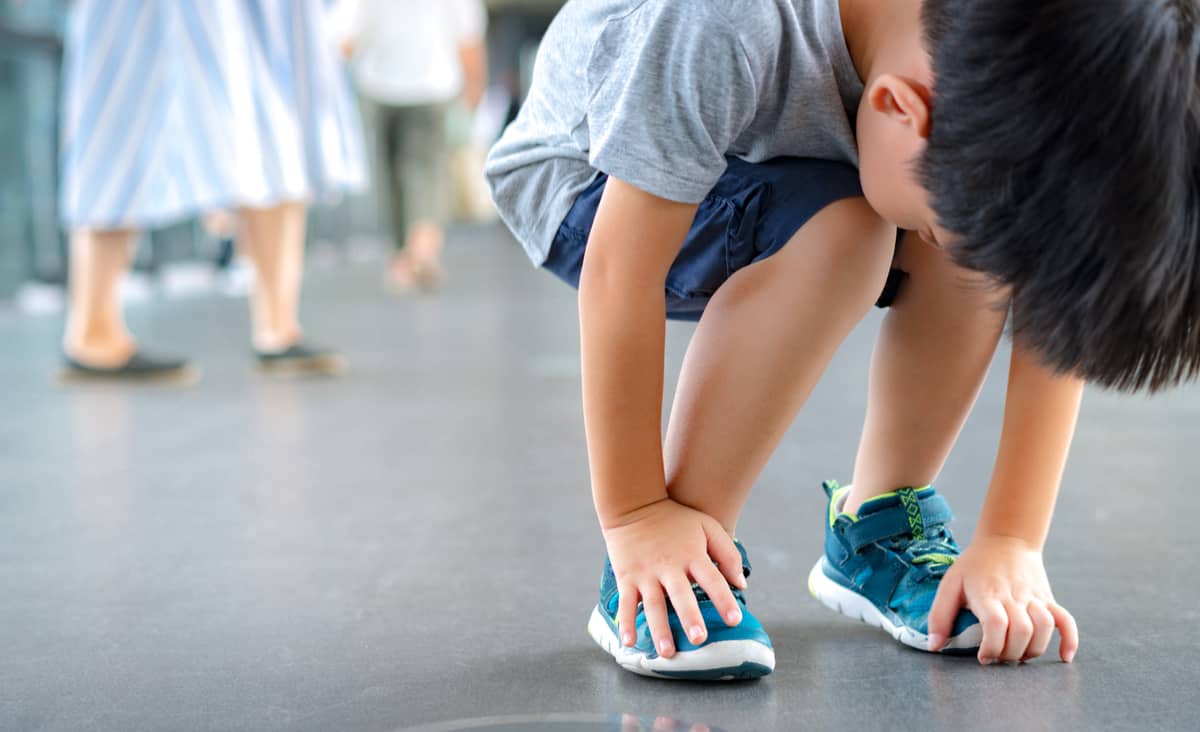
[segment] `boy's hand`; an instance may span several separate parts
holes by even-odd
[[[633,511],[603,530],[619,591],[618,623],[623,647],[636,644],[636,615],[640,597],[651,635],[658,653],[665,658],[674,657],[676,650],[667,616],[667,597],[672,604],[689,639],[697,645],[707,638],[706,625],[692,589],[693,581],[704,590],[729,626],[737,626],[742,620],[741,609],[729,586],[746,587],[740,554],[733,541],[718,521],[709,516],[667,498]]]
[[[1054,600],[1040,552],[1019,539],[1002,536],[985,535],[977,537],[952,566],[943,579],[929,617],[931,651],[940,649],[950,634],[959,609],[965,605],[979,618],[984,636],[977,656],[984,666],[997,662],[1022,662],[1039,657],[1046,652],[1056,626],[1061,634],[1060,657],[1065,662],[1072,662],[1078,648],[1078,630],[1073,616]]]

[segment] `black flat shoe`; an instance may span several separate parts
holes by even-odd
[[[59,378],[61,383],[111,382],[172,384],[184,386],[194,384],[199,380],[200,372],[183,359],[152,356],[139,351],[134,353],[124,364],[114,367],[97,367],[86,364],[67,354],[63,354],[64,366]]]
[[[345,358],[333,350],[319,348],[302,343],[297,343],[281,351],[274,352],[254,351],[261,372],[273,375],[313,376],[336,376],[345,372],[347,367]]]

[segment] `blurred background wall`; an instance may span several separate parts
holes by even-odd
[[[24,281],[60,281],[65,272],[64,250],[56,216],[57,166],[57,123],[61,53],[61,33],[67,0],[46,0],[18,3],[0,0],[0,177],[0,298],[11,296]]]

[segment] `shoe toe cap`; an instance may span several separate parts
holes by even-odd
[[[721,617],[719,611],[710,602],[702,602],[700,610],[706,624],[707,636],[705,641],[698,645],[690,641],[677,615],[673,613],[668,617],[676,650],[682,652],[693,650],[712,643],[735,640],[740,641],[753,640],[769,648],[773,648],[770,638],[756,617],[743,607],[741,624],[733,627],[728,626]],[[649,626],[645,619],[644,613],[639,613],[637,626],[638,630],[636,647],[647,654],[656,654],[657,650],[650,634]]]

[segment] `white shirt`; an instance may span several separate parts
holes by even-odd
[[[378,102],[400,106],[409,106],[450,102],[463,92],[464,80],[459,50],[462,45],[482,42],[487,22],[486,11],[481,0],[343,0],[348,7],[338,9],[346,14],[347,35],[356,45],[354,72],[359,89],[366,96]]]

